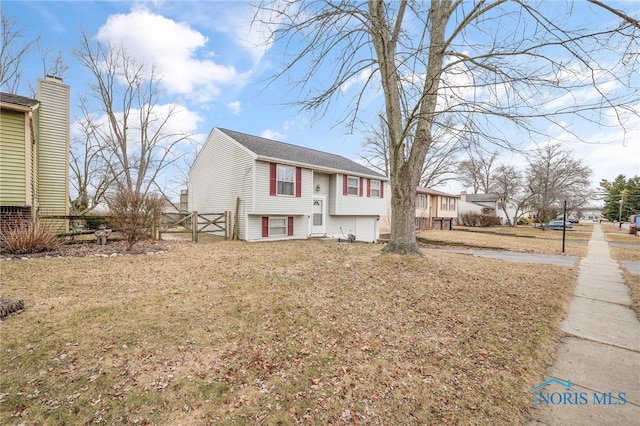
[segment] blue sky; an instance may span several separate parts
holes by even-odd
[[[261,44],[264,34],[256,27],[249,31],[253,10],[244,3],[227,1],[163,1],[139,2],[117,1],[2,1],[3,12],[16,21],[28,37],[42,36],[42,45],[61,52],[71,67],[62,78],[71,88],[72,111],[78,103],[78,97],[87,91],[89,75],[73,57],[73,49],[78,47],[81,31],[105,41],[124,41],[139,59],[155,62],[163,75],[164,103],[180,103],[183,109],[182,124],[195,134],[195,143],[189,149],[194,153],[213,127],[217,126],[339,154],[358,161],[364,136],[358,129],[352,134],[337,122],[346,115],[341,101],[336,102],[324,117],[285,104],[297,95],[283,78],[268,86],[265,80],[279,69],[283,51],[277,47]],[[597,144],[578,143],[567,140],[566,145],[594,171],[594,186],[602,179],[612,179],[619,174],[632,175],[640,174],[640,122],[635,122],[623,145],[621,133],[615,129],[583,129],[591,136],[598,131]],[[29,96],[28,82],[33,84],[43,74],[39,56],[34,51],[24,64],[21,94]],[[381,101],[373,96],[360,118],[366,121],[375,116]],[[638,16],[639,3],[618,3],[619,8]],[[506,153],[501,161],[524,164],[522,158]],[[464,189],[454,182],[438,189],[454,192]],[[611,20],[612,16],[602,11],[603,20]]]

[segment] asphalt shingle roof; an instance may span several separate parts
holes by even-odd
[[[0,92],[0,102],[5,103],[16,105],[18,106],[31,108],[38,105],[39,101],[29,98],[22,96],[17,95],[3,92]]]
[[[217,129],[221,131],[245,147],[259,156],[267,157],[295,163],[299,163],[354,173],[354,174],[385,178],[383,175],[353,161],[341,156],[303,147],[243,133],[221,128]]]
[[[466,194],[466,201],[471,202],[491,202],[498,201],[499,197],[498,195],[494,194]]]
[[[451,197],[460,198],[460,196],[451,194],[433,189],[429,188],[421,187],[416,187],[416,192],[421,194],[436,195]]]

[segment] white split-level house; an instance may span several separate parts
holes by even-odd
[[[293,239],[325,236],[335,238],[347,238],[350,233],[359,241],[374,242],[379,238],[381,216],[387,216],[389,191],[387,178],[345,157],[221,128],[213,128],[190,169],[188,179],[188,210],[206,213],[235,211],[238,204],[238,238],[246,241]]]

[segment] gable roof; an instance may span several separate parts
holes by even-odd
[[[433,189],[424,187],[417,187],[416,189],[416,193],[421,194],[441,196],[449,197],[454,198],[460,198],[460,196],[447,193]]]
[[[0,92],[0,102],[3,107],[8,107],[9,109],[26,110],[35,110],[39,104],[38,100],[33,99],[18,95],[2,92]]]
[[[341,171],[378,178],[382,180],[388,180],[385,176],[351,160],[341,156],[316,150],[243,133],[221,128],[217,129],[260,157],[279,160],[313,166],[323,169],[327,169],[340,172]]]
[[[499,200],[499,196],[496,194],[466,194],[466,201],[471,202],[494,202]]]

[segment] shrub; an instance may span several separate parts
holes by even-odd
[[[128,249],[129,251],[136,242],[151,237],[151,232],[154,226],[154,222],[160,215],[164,201],[161,195],[153,193],[147,194],[143,194],[133,190],[120,190],[106,200],[110,211],[110,218],[109,222],[113,228],[122,234],[129,244]]]
[[[8,225],[3,226],[0,232],[0,248],[3,253],[16,254],[32,254],[59,250],[63,239],[46,227],[37,223],[32,220],[20,220]]]
[[[500,225],[500,217],[495,215],[483,214],[475,212],[464,212],[466,213],[461,213],[460,218],[463,225],[473,227],[487,227],[491,226]]]
[[[105,217],[97,215],[87,215],[83,217],[83,218],[86,228],[92,230],[97,229],[101,225],[105,225],[107,224],[107,220]]]

